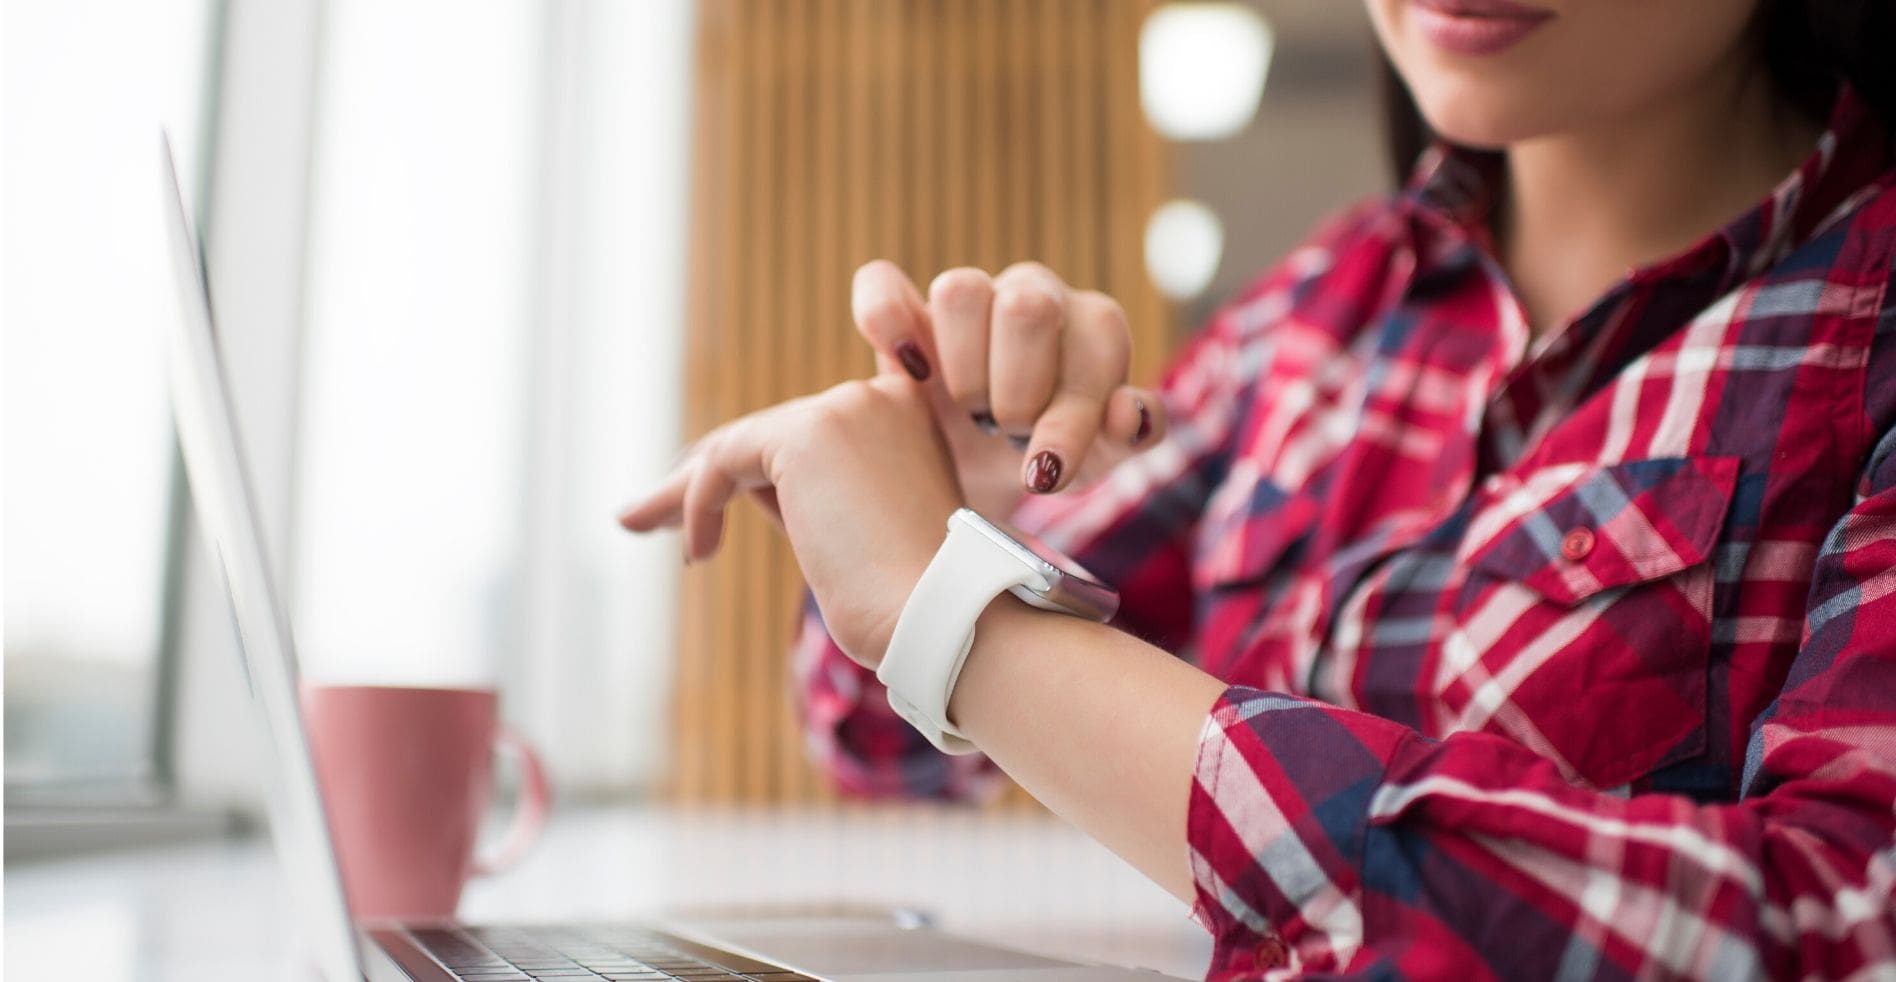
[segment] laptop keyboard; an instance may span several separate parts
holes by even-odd
[[[721,953],[653,932],[621,927],[592,929],[523,927],[412,929],[409,937],[456,978],[470,982],[581,982],[604,979],[613,982],[663,982],[670,979],[691,982],[790,982],[811,977],[733,955],[720,957]]]

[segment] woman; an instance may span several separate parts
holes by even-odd
[[[1346,211],[1216,316],[1153,393],[1125,385],[1128,341],[1118,306],[1035,265],[940,274],[925,297],[887,263],[858,272],[854,310],[883,374],[735,421],[709,435],[665,485],[621,516],[632,530],[683,524],[687,560],[715,552],[725,503],[746,490],[781,519],[821,612],[799,651],[812,727],[846,785],[869,792],[958,793],[979,776],[975,757],[942,758],[889,711],[871,675],[953,509],[965,504],[1038,533],[1120,588],[1122,609],[1111,627],[1001,599],[986,606],[946,710],[955,728],[1030,792],[1189,903],[1215,938],[1214,979],[1281,971],[1434,977],[1847,976],[1896,974],[1896,252],[1890,19],[1879,5],[1709,0],[1369,0],[1377,35],[1439,143],[1402,194]]]

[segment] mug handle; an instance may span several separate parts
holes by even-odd
[[[517,761],[521,777],[520,795],[507,831],[491,855],[473,857],[474,875],[489,875],[503,872],[518,864],[530,849],[544,827],[550,807],[550,786],[541,760],[524,736],[503,722],[495,733],[495,749],[511,756]]]

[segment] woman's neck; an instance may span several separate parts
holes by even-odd
[[[1574,317],[1632,269],[1678,253],[1755,204],[1809,153],[1820,128],[1783,103],[1760,72],[1736,66],[1665,102],[1591,128],[1523,141],[1508,148],[1508,181],[1495,222],[1497,245],[1536,335]]]

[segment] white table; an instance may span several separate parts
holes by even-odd
[[[1152,968],[1187,978],[1202,977],[1210,956],[1208,940],[1178,902],[1078,832],[1042,814],[996,814],[909,806],[819,811],[689,811],[649,808],[567,809],[556,818],[538,851],[514,872],[471,884],[460,911],[469,921],[630,920],[684,907],[738,903],[865,902],[923,908],[945,929],[1040,952]],[[266,840],[247,839],[19,864],[5,870],[5,968],[10,979],[243,980],[304,978],[283,883]]]

